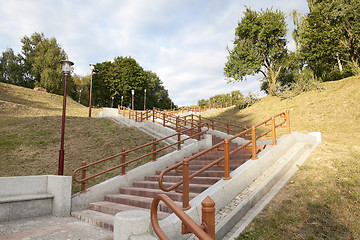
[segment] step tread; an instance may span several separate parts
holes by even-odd
[[[72,216],[81,220],[100,227],[113,231],[114,221],[114,216],[112,215],[107,214],[87,209],[85,210],[75,211],[71,213]]]
[[[130,210],[143,210],[148,211],[150,210],[134,206],[117,203],[106,201],[101,201],[97,202],[94,202],[89,204],[89,209],[95,211],[102,212],[102,213],[114,215],[118,213],[118,212]],[[171,214],[159,211],[158,214],[159,219],[164,219]]]

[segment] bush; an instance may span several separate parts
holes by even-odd
[[[249,92],[247,96],[240,99],[238,101],[236,105],[237,108],[240,109],[244,109],[252,105],[257,102],[258,98],[256,94],[250,93]]]
[[[276,95],[277,96],[283,99],[293,98],[294,97],[304,92],[315,90],[323,90],[324,88],[319,81],[315,78],[313,74],[308,71],[304,71],[302,74],[298,75],[296,81],[283,86],[279,87],[279,90]]]

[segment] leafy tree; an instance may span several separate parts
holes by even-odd
[[[353,74],[360,74],[359,62],[360,46],[360,0],[308,0],[310,10],[305,19],[303,31],[300,36],[301,47],[301,51],[308,65],[314,73],[315,76],[324,80],[335,80],[343,77],[349,74],[348,68]]]
[[[148,89],[146,95],[147,108],[157,107],[167,109],[172,105],[167,90],[162,86],[162,82],[156,74],[150,71],[145,71],[132,57],[116,57],[113,62],[108,61],[101,63],[97,63],[95,66],[93,80],[93,104],[100,106],[112,106],[112,98],[114,98],[115,105],[123,103],[123,106],[127,107],[131,107],[132,95],[131,90],[135,90],[134,99],[134,109],[138,109],[140,110],[144,108],[144,89]]]
[[[30,36],[32,37],[25,36],[21,39],[22,45],[22,54],[25,60],[24,64],[26,69],[27,73],[35,83],[35,86],[45,88],[49,92],[57,94],[63,94],[64,77],[61,71],[60,60],[67,59],[67,55],[57,42],[55,38],[49,39],[45,37],[43,33],[35,33]],[[73,87],[74,87],[72,78],[70,76],[69,79],[68,86],[70,90],[69,93],[74,92]]]
[[[10,48],[3,52],[1,57],[0,60],[0,80],[1,82],[5,82],[11,84],[18,85],[26,87],[33,87],[34,82],[27,78],[25,69],[24,65],[24,61],[21,55],[15,55],[14,50]]]
[[[242,19],[235,30],[234,49],[228,49],[229,55],[224,69],[224,73],[229,82],[236,81],[243,81],[247,75],[254,75],[260,72],[264,77],[268,91],[271,95],[275,94],[278,82],[277,82],[282,66],[282,62],[287,55],[286,44],[286,31],[287,31],[284,13],[278,10],[274,12],[270,9],[262,10],[259,12],[253,11],[249,8],[247,8]]]

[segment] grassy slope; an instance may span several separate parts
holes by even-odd
[[[9,176],[49,174],[57,174],[60,139],[62,107],[63,96],[51,94],[6,84],[0,82],[0,177]],[[123,127],[107,119],[88,118],[88,109],[69,98],[67,100],[65,138],[65,158],[64,175],[72,175],[73,170],[80,166],[82,161],[91,162],[119,153],[123,147],[127,149],[142,145],[152,140],[151,137],[134,128]],[[89,182],[89,186],[104,180],[105,176]],[[73,183],[73,192],[79,190],[79,184]],[[105,177],[110,177],[120,173],[116,171]],[[101,169],[114,164],[113,162],[98,168]],[[101,110],[93,109],[93,116]],[[116,158],[116,165],[120,160]],[[139,152],[136,156],[143,153]]]
[[[322,134],[323,143],[317,147],[306,162],[268,206],[238,239],[360,239],[360,123],[360,77],[352,77],[340,81],[324,83],[325,90],[304,93],[292,99],[282,100],[278,98],[267,96],[251,107],[240,111],[234,109],[211,115],[217,118],[249,125],[258,123],[267,118],[286,109],[290,109],[291,123],[291,130],[305,133],[319,130]]]

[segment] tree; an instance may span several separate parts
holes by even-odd
[[[27,87],[33,87],[34,83],[29,79],[27,78],[24,63],[24,61],[21,55],[15,55],[14,50],[10,48],[3,52],[1,57],[0,60],[0,81],[3,82],[16,85]]]
[[[22,54],[26,62],[24,63],[27,73],[35,83],[35,86],[45,88],[49,92],[57,94],[63,94],[64,77],[61,71],[60,59],[61,60],[67,59],[67,55],[57,42],[55,38],[49,39],[45,37],[43,33],[35,33],[30,36],[32,37],[25,36],[21,39],[22,45]],[[73,89],[74,85],[71,77],[69,77],[68,86],[70,90],[69,92],[75,92]]]
[[[284,13],[278,10],[274,12],[270,9],[262,10],[259,12],[253,11],[247,7],[243,17],[235,30],[234,49],[228,49],[229,55],[224,69],[224,73],[227,78],[228,82],[237,81],[243,81],[247,75],[254,75],[258,73],[262,74],[268,86],[268,91],[271,95],[275,94],[278,82],[277,82],[282,66],[282,60],[287,56],[286,43],[286,33],[287,31]]]
[[[108,61],[101,63],[97,63],[95,66],[93,80],[93,104],[100,106],[111,106],[113,102],[112,98],[114,98],[115,105],[123,103],[123,106],[131,107],[132,99],[132,95],[131,90],[135,90],[134,101],[134,109],[144,109],[144,89],[147,89],[147,108],[157,107],[167,109],[171,107],[171,101],[169,97],[168,92],[162,85],[162,82],[156,74],[150,71],[145,71],[136,61],[136,60],[130,57],[116,57],[113,62]],[[123,101],[121,99],[123,96]]]
[[[324,80],[335,80],[345,76],[351,72],[354,74],[360,74],[359,62],[360,46],[360,0],[310,0],[308,1],[310,10],[305,19],[303,31],[300,36],[301,47],[301,51],[308,65],[314,73],[315,76]],[[337,71],[341,74],[336,74]]]

